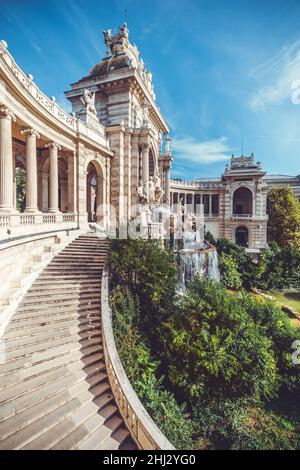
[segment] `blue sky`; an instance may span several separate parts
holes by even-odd
[[[124,10],[128,9],[128,22],[131,42],[136,43],[148,69],[152,71],[158,104],[170,125],[174,157],[173,177],[193,178],[220,175],[231,153],[241,154],[241,137],[243,133],[244,155],[254,152],[256,159],[262,161],[264,169],[273,173],[300,174],[300,105],[292,102],[293,85],[297,102],[300,85],[300,0],[238,0],[172,0],[43,0],[0,0],[0,37],[8,42],[10,52],[25,72],[33,75],[36,83],[48,96],[56,96],[58,103],[69,109],[63,93],[71,83],[83,77],[106,54],[101,31],[108,28],[116,29],[124,20]]]

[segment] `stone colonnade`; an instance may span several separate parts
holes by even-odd
[[[195,213],[197,205],[203,206],[204,210],[204,215],[211,217],[216,217],[220,216],[220,194],[216,193],[209,193],[196,191],[192,192],[187,192],[177,191],[172,189],[170,193],[171,210],[174,212],[174,208],[180,201],[185,206],[189,206],[189,210],[192,206],[192,212]]]
[[[16,212],[14,192],[15,191],[14,178],[14,168],[12,126],[16,121],[16,117],[8,107],[0,106],[0,212],[8,214]],[[25,213],[36,214],[39,212],[38,205],[38,179],[37,156],[37,142],[40,138],[39,133],[34,129],[30,127],[23,127],[20,131],[20,135],[25,136],[26,172],[26,202]],[[62,148],[57,142],[49,142],[44,145],[44,148],[49,150],[49,213],[60,213],[59,209],[58,194],[59,190],[58,177],[58,153]],[[74,171],[75,167],[74,162],[74,156],[70,154],[70,160],[68,157],[68,209],[76,213],[76,193],[74,190]]]

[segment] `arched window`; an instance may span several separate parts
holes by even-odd
[[[251,190],[245,187],[242,187],[237,189],[234,193],[233,198],[233,214],[236,215],[252,215],[253,207],[253,198]]]

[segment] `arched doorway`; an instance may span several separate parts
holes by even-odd
[[[233,214],[236,215],[252,215],[253,207],[253,198],[251,190],[245,187],[242,187],[237,189],[234,193],[233,198]]]
[[[235,234],[235,243],[240,246],[247,247],[249,246],[249,232],[248,228],[244,226],[241,226],[237,228]]]
[[[88,165],[87,169],[86,190],[86,209],[88,216],[88,222],[93,222],[102,223],[104,214],[103,211],[103,191],[104,187],[103,182],[103,175],[102,170],[100,166],[97,162],[91,161]]]

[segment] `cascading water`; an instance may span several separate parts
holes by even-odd
[[[184,237],[184,248],[178,252],[179,256],[180,282],[180,291],[184,292],[189,284],[197,275],[206,276],[219,282],[220,280],[220,275],[218,261],[218,256],[216,248],[211,245],[204,242],[200,243],[195,237],[193,241],[188,237]]]

